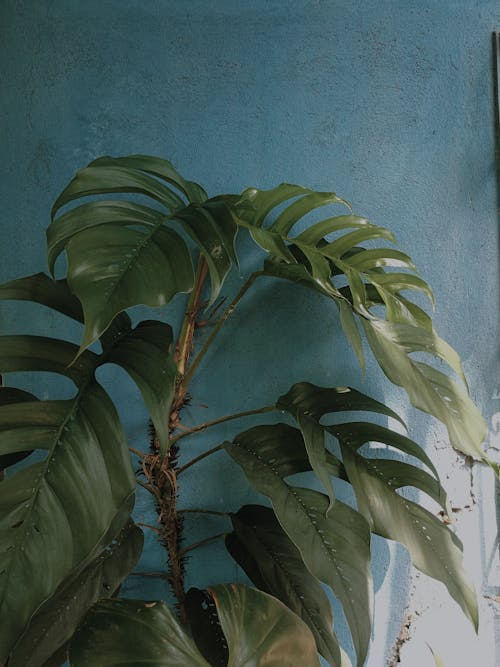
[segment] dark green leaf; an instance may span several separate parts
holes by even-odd
[[[168,218],[164,213],[143,205],[121,200],[101,200],[82,204],[72,209],[53,220],[47,229],[47,255],[50,272],[54,273],[55,262],[60,254],[65,248],[72,237],[88,229],[108,224],[129,226],[136,225],[147,228],[156,227],[164,220]]]
[[[158,437],[162,454],[166,452],[168,441],[168,420],[174,391],[177,368],[173,358],[173,336],[171,327],[167,324],[157,321],[142,321],[134,330],[117,342],[105,357],[106,362],[116,363],[127,371],[140,389],[145,403],[148,409]]]
[[[300,551],[303,561],[312,574],[330,586],[341,602],[352,634],[359,665],[363,664],[369,644],[371,627],[371,610],[370,533],[368,523],[354,510],[337,500],[326,517],[329,502],[327,497],[315,491],[292,486],[283,481],[283,477],[297,471],[297,464],[291,466],[287,458],[287,448],[282,446],[282,461],[269,453],[276,451],[275,443],[282,438],[285,429],[279,426],[257,427],[237,436],[233,443],[225,443],[226,450],[242,468],[254,488],[271,499],[275,513],[282,527]],[[293,459],[298,462],[299,457],[293,453]]]
[[[41,667],[56,654],[65,652],[64,647],[71,638],[90,607],[99,599],[111,597],[139,559],[143,545],[142,531],[130,521],[112,543],[75,579],[67,582],[38,610],[15,647],[9,659],[9,667]],[[59,664],[65,661],[63,657]]]
[[[70,291],[65,280],[53,280],[43,273],[33,275],[6,283],[0,286],[0,299],[7,300],[25,300],[39,303],[64,314],[80,322],[83,322],[83,313],[81,305],[79,301]]]
[[[124,665],[137,666],[144,664],[160,667],[211,667],[200,654],[193,641],[189,638],[168,608],[163,602],[151,602],[115,599],[98,602],[90,611],[71,642],[69,654],[70,667],[123,667]]]
[[[13,439],[9,438],[8,434],[0,430],[0,472],[26,458],[32,453],[32,449],[25,449],[28,443],[23,439],[20,443],[17,438]],[[16,388],[0,386],[0,407],[17,403],[37,401],[35,396],[25,391]]]
[[[177,233],[164,227],[153,228],[146,233],[116,225],[108,225],[91,229],[74,236],[67,247],[69,265],[68,280],[71,289],[83,304],[85,319],[85,331],[80,350],[84,350],[103,333],[117,314],[129,307],[141,304],[152,306],[166,305],[179,292],[187,292],[193,287],[194,275],[190,255],[185,243]]]
[[[213,303],[219,294],[223,283],[230,270],[232,262],[237,263],[234,247],[237,227],[230,210],[224,201],[209,201],[202,205],[190,206],[177,213],[176,219],[180,221],[186,231],[199,248],[207,263],[211,279],[211,296],[209,304]]]
[[[271,509],[256,505],[247,505],[231,516],[234,532],[227,536],[226,545],[230,553],[257,587],[261,590],[276,597],[301,618],[308,626],[314,635],[318,650],[327,660],[330,665],[337,667],[349,663],[344,655],[341,659],[341,650],[332,629],[333,619],[331,608],[327,597],[321,585],[305,566],[298,550],[282,529]]]
[[[194,588],[190,588],[186,595],[185,605],[193,638],[200,652],[212,667],[227,667],[228,657],[228,649],[226,640],[222,630],[213,598],[205,591]]]

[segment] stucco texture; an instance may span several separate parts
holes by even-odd
[[[497,0],[115,0],[5,0],[0,3],[1,140],[0,199],[2,205],[0,281],[33,273],[46,268],[44,237],[51,205],[75,171],[99,155],[153,154],[169,158],[186,177],[202,183],[209,193],[238,192],[248,186],[267,188],[285,181],[336,192],[350,201],[355,211],[392,230],[437,294],[436,328],[462,355],[472,394],[490,424],[490,455],[500,446],[500,386],[498,378],[498,235],[491,33],[500,29],[500,8]],[[372,361],[363,377],[339,330],[335,311],[306,290],[275,282],[259,285],[238,310],[199,371],[183,421],[195,423],[229,412],[269,404],[296,380],[355,386],[387,402],[407,420],[412,437],[424,445],[436,462],[456,508],[457,530],[465,544],[465,562],[477,586],[482,613],[478,638],[440,587],[412,574],[404,549],[380,540],[373,541],[376,594],[374,632],[368,667],[396,664],[391,656],[406,612],[411,615],[409,638],[401,647],[402,667],[430,667],[433,663],[426,641],[442,656],[446,667],[500,667],[498,526],[498,495],[490,472],[468,464],[450,451],[444,429],[436,422],[410,409],[404,393],[391,386]],[[180,502],[233,510],[254,498],[240,472],[220,453],[185,477]],[[192,553],[187,585],[246,580],[218,542]],[[125,424],[130,442],[137,447],[147,446],[146,416],[138,395],[119,370],[107,370],[114,398],[126,402]],[[61,321],[41,309],[1,305],[1,331],[60,333]],[[262,258],[256,249],[242,240],[243,266],[231,276],[224,292],[230,296]],[[168,593],[159,581],[131,577],[123,590],[130,596],[155,599]],[[187,542],[226,528],[223,518],[186,519]],[[161,570],[165,557],[153,534],[148,534],[140,570]],[[46,376],[36,381],[15,377],[13,383],[25,381],[43,397],[57,390],[62,397],[70,388]],[[254,422],[250,420],[206,434],[204,445],[216,444]],[[136,519],[149,523],[156,521],[149,498],[138,497]],[[335,604],[336,629],[351,655],[350,641],[340,608]],[[178,324],[180,300],[159,314],[166,321]],[[187,441],[183,461],[198,452],[200,445]],[[66,335],[79,335],[67,324]]]

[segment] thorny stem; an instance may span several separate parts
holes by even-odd
[[[263,275],[263,271],[253,272],[219,320],[217,324],[213,329],[204,344],[187,371],[182,382],[183,386],[187,387],[205,355],[224,324],[234,311],[238,304],[251,286],[252,286],[257,277]]]
[[[192,545],[181,550],[183,519],[183,513],[176,508],[178,491],[177,477],[180,472],[196,462],[193,460],[181,468],[177,468],[178,452],[177,442],[183,434],[179,435],[172,439],[169,451],[166,457],[161,456],[158,438],[153,429],[150,454],[143,454],[141,461],[142,470],[146,479],[146,483],[138,482],[154,495],[159,519],[160,542],[164,545],[168,554],[168,573],[164,576],[169,582],[176,598],[181,623],[185,625],[187,618],[185,603],[184,576],[184,555],[198,545]],[[200,256],[196,273],[195,283],[187,304],[183,321],[177,342],[174,357],[177,368],[177,378],[171,410],[168,416],[170,434],[179,427],[180,413],[187,400],[189,384],[201,361],[224,324],[255,280],[263,272],[257,272],[251,275],[213,329],[205,343],[189,367],[189,360],[193,347],[193,340],[199,312],[202,306],[202,296],[203,286],[208,274],[208,266],[206,260]],[[208,423],[187,431],[185,435],[207,428],[214,424]],[[212,421],[218,423],[237,417],[229,416]],[[214,452],[206,452],[200,457],[203,458]],[[247,414],[257,414],[253,410]]]
[[[224,537],[228,535],[228,532],[223,532],[217,534],[201,540],[186,547],[180,550],[179,555],[183,556],[187,553],[197,548],[216,540]]]
[[[176,443],[181,439],[195,433],[202,431],[219,424],[228,421],[248,416],[269,412],[276,410],[276,406],[272,405],[256,409],[241,412],[223,416],[196,426],[186,430],[171,439],[171,443]]]

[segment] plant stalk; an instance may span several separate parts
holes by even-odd
[[[171,443],[176,443],[181,439],[219,424],[232,420],[249,416],[269,412],[276,410],[276,406],[273,405],[260,408],[227,415],[208,421],[186,430],[171,439]]]
[[[231,315],[243,297],[253,284],[257,277],[263,275],[263,271],[259,271],[253,273],[245,283],[234,299],[221,317],[192,363],[185,375],[181,384],[187,387],[200,364],[218,334],[227,320]]]

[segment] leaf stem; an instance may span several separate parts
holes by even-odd
[[[179,551],[180,558],[190,551],[209,543],[215,540],[225,537],[229,532],[222,532],[204,539],[192,544],[185,547]]]
[[[271,405],[260,408],[227,415],[211,420],[188,429],[170,439],[172,444],[187,436],[207,429],[213,426],[232,420],[248,416],[269,412],[276,410],[276,405]]]
[[[182,383],[183,386],[187,387],[205,355],[224,324],[234,311],[238,304],[251,286],[252,286],[257,277],[263,275],[263,271],[259,271],[251,274],[250,276],[229,306],[221,317],[216,325],[211,332],[205,343],[191,364],[184,377]]]
[[[221,444],[217,446],[202,453],[191,460],[177,470],[177,476],[178,476],[193,465],[204,459],[209,456],[223,449],[224,445]]]
[[[138,521],[136,525],[147,528],[159,534],[161,534],[161,530],[158,528],[146,523],[139,522]]]
[[[189,508],[187,509],[178,509],[176,513],[185,513],[208,514],[218,516],[222,516],[227,517],[231,515],[227,512],[197,508]]]

